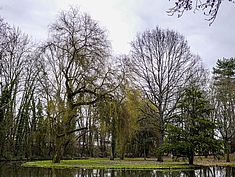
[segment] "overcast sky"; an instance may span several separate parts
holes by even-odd
[[[47,39],[48,25],[55,21],[56,17],[61,10],[66,10],[72,6],[80,7],[81,11],[86,12],[92,16],[92,18],[100,22],[100,25],[107,29],[113,48],[114,54],[119,54],[128,53],[130,48],[129,44],[135,37],[138,32],[142,32],[147,29],[151,29],[158,26],[175,30],[184,35],[187,39],[192,52],[199,55],[202,59],[207,68],[211,69],[219,58],[226,57],[235,57],[235,5],[225,1],[222,5],[219,13],[214,23],[210,27],[208,21],[204,20],[206,17],[199,12],[194,13],[192,12],[185,13],[181,18],[177,18],[177,16],[169,16],[166,12],[173,4],[167,0],[0,0],[0,14],[9,24],[19,26],[23,32],[27,33],[36,41]]]

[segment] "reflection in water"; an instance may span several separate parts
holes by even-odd
[[[215,167],[206,168],[197,170],[187,171],[173,171],[167,170],[168,171],[146,170],[121,170],[99,169],[66,169],[62,170],[56,169],[29,168],[23,168],[17,163],[13,164],[0,164],[0,177],[235,177],[235,168]]]

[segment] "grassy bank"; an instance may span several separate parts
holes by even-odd
[[[154,160],[132,159],[120,160],[116,160],[112,161],[108,159],[103,159],[97,158],[99,159],[95,159],[75,160],[62,160],[61,163],[57,164],[52,163],[52,161],[41,161],[27,162],[23,164],[22,165],[22,166],[27,167],[32,167],[53,168],[58,168],[62,169],[67,168],[84,168],[89,169],[93,168],[100,169],[194,169],[199,167],[200,166],[196,165],[191,166],[184,162],[169,162],[159,163]]]

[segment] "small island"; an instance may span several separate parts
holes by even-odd
[[[94,169],[135,169],[142,170],[159,169],[157,170],[166,169],[194,169],[200,167],[196,165],[189,165],[186,163],[179,162],[159,163],[154,160],[133,159],[118,160],[102,159],[86,159],[84,160],[61,160],[61,162],[57,164],[58,163],[54,163],[50,160],[51,161],[39,161],[27,162],[23,164],[22,165],[22,166],[27,167],[31,167],[52,168],[60,169],[71,168],[75,168]]]
[[[227,167],[235,167],[235,161],[228,163],[227,163],[223,160],[217,160],[211,157],[205,158],[204,156],[203,158],[199,157],[200,158],[196,158],[195,163],[194,165],[190,165],[186,162],[182,160],[177,162],[172,161],[169,157],[163,160],[166,162],[157,162],[156,159],[150,158],[146,159],[140,158],[127,158],[123,160],[118,159],[112,160],[111,160],[107,158],[92,158],[88,159],[68,160],[63,160],[62,159],[60,163],[53,163],[52,160],[37,161],[27,162],[22,164],[23,167],[33,167],[44,168],[67,169],[79,168],[88,169],[118,169],[141,170],[190,170],[197,169],[214,166]],[[235,157],[233,154],[232,158]]]

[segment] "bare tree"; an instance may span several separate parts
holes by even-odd
[[[166,124],[171,118],[172,113],[175,111],[176,105],[181,95],[181,92],[184,86],[195,79],[192,79],[195,71],[197,71],[192,69],[196,66],[198,59],[194,56],[191,53],[187,43],[183,36],[176,32],[169,30],[164,30],[157,27],[152,30],[148,30],[141,34],[138,34],[136,40],[132,42],[131,59],[131,66],[133,70],[134,74],[135,81],[140,88],[144,91],[146,97],[154,107],[157,116],[155,117],[157,122],[159,122],[159,129],[160,135],[158,145],[161,146],[163,142],[165,127]],[[160,153],[157,160],[163,161]]]
[[[68,12],[62,12],[55,23],[50,26],[50,38],[44,48],[44,52],[43,57],[45,69],[43,72],[44,77],[46,77],[47,87],[48,93],[52,102],[58,107],[54,109],[55,114],[54,117],[60,125],[59,129],[56,132],[56,149],[53,161],[59,163],[66,146],[70,141],[75,132],[80,132],[86,130],[87,128],[77,124],[76,120],[80,117],[79,112],[82,106],[91,105],[102,99],[109,93],[115,90],[116,84],[111,82],[111,76],[113,73],[107,65],[108,59],[110,55],[110,45],[105,32],[102,28],[100,28],[97,22],[91,19],[89,15],[81,13],[78,9],[71,8]]]
[[[32,97],[34,84],[35,80],[34,63],[32,55],[31,56],[32,47],[31,43],[27,35],[23,34],[18,28],[12,27],[6,23],[1,19],[0,21],[1,25],[0,34],[1,41],[0,48],[0,113],[1,135],[1,156],[5,154],[5,158],[10,155],[20,155],[24,156],[26,150],[25,143],[29,136],[30,108],[30,104]]]

